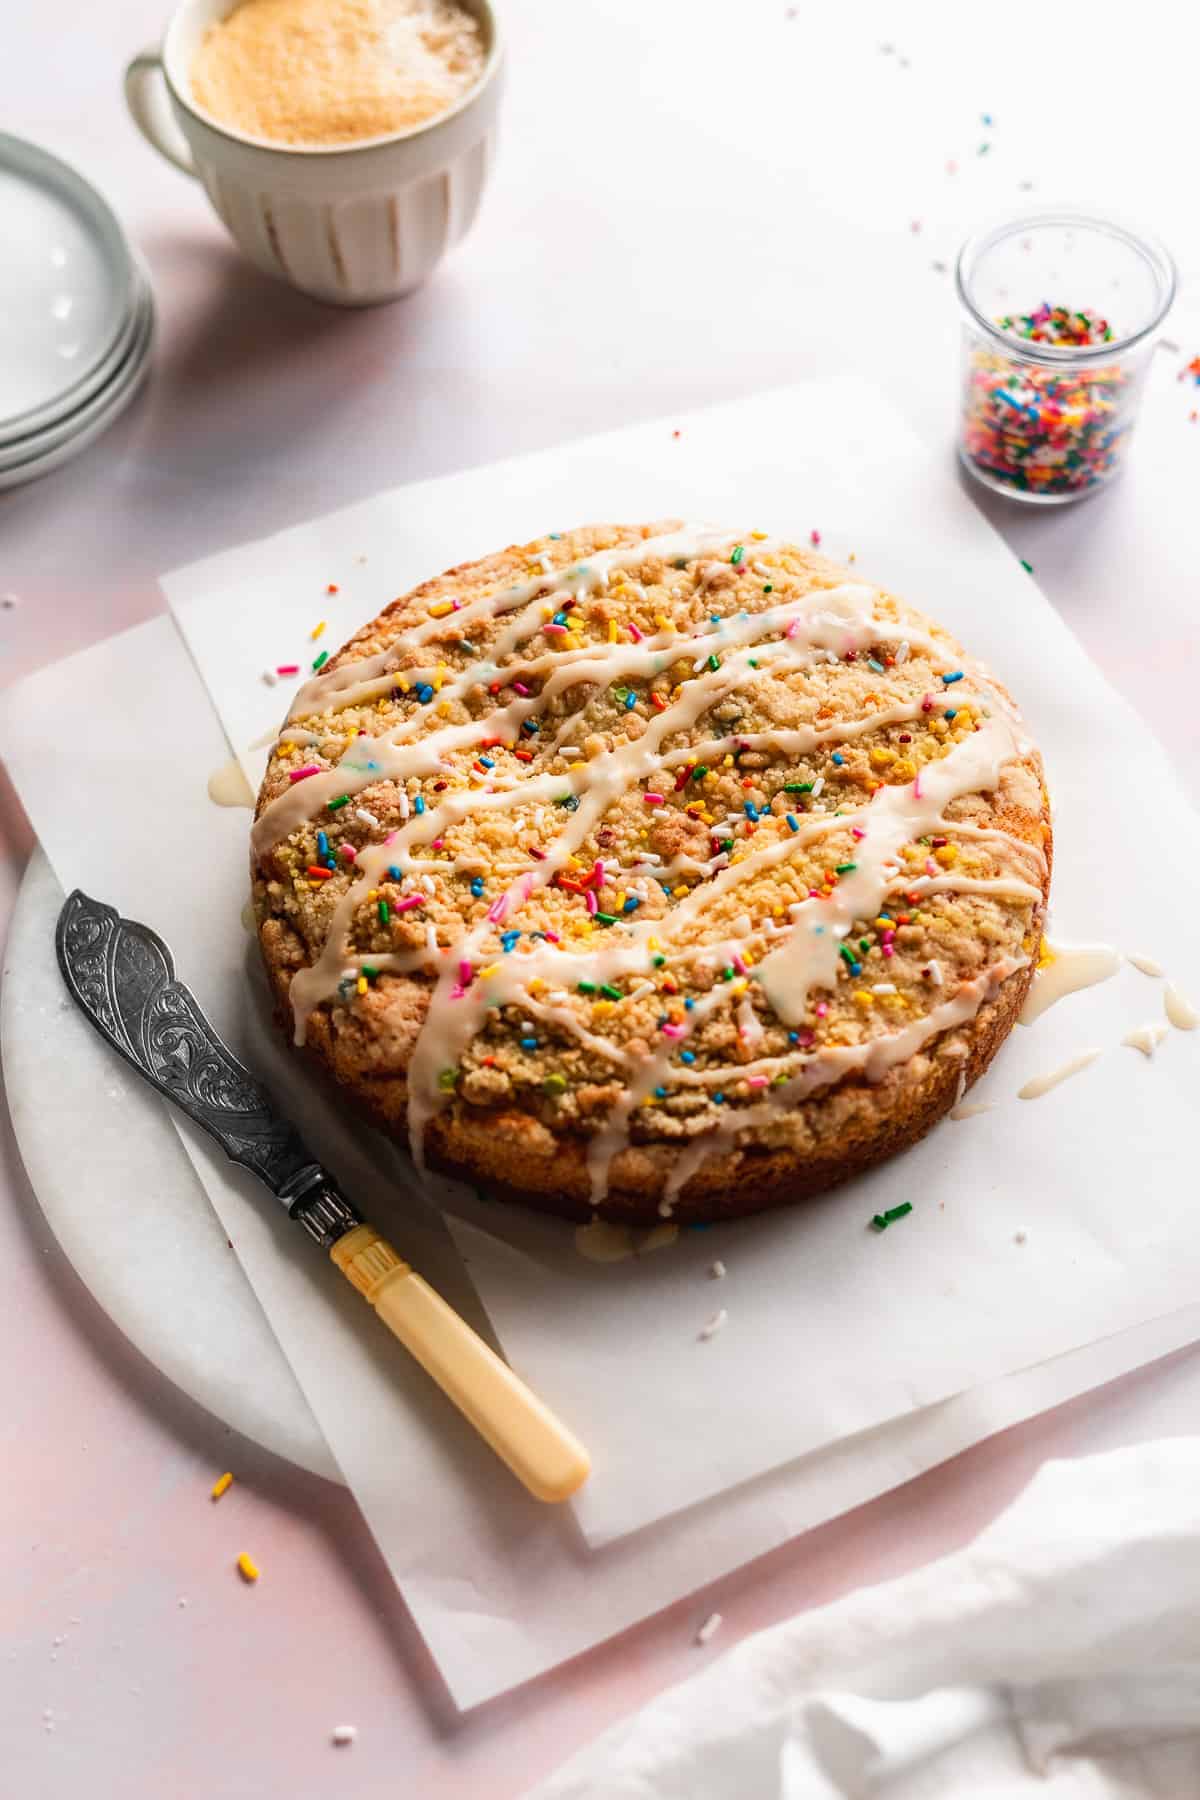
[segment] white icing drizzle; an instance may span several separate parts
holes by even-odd
[[[1046,865],[1045,853],[1039,846],[996,827],[979,827],[963,820],[955,819],[953,826],[954,836],[959,839],[969,839],[976,842],[1002,849],[1007,854],[1012,853],[1017,859],[1026,858],[1035,872],[1040,873],[1044,872]]]
[[[504,670],[506,681],[549,673],[539,696],[511,701],[483,723],[475,720],[420,734],[439,705],[460,697],[496,672],[490,663],[445,684],[388,738],[356,737],[336,766],[308,777],[274,799],[257,819],[251,839],[255,854],[262,854],[342,793],[350,796],[378,781],[423,777],[440,772],[445,751],[475,746],[484,735],[512,745],[522,725],[558,694],[577,685],[607,685],[622,677],[650,678],[694,651],[701,665],[710,655],[753,645],[784,631],[782,640],[762,646],[757,661],[804,666],[814,648],[856,649],[896,636],[894,629],[872,617],[875,590],[858,584],[845,584],[741,618],[721,621],[721,630],[704,630],[686,641],[673,631],[637,644],[588,645],[577,651],[547,654]],[[805,751],[827,738],[856,735],[888,720],[883,713],[822,734],[774,733],[777,746],[786,750],[789,736]],[[742,684],[749,673],[747,658],[741,658],[742,682],[719,682],[709,690],[708,706]],[[507,789],[525,803],[535,797],[530,778]],[[546,798],[561,790],[561,775],[541,777]],[[920,705],[897,710],[897,721],[920,717]],[[404,670],[404,681],[416,689],[420,672]],[[697,752],[690,746],[665,766],[684,761]],[[642,541],[642,556],[655,549],[654,541]],[[724,748],[742,740],[720,740]],[[564,730],[577,729],[570,719]]]
[[[610,1167],[615,1156],[629,1141],[629,1121],[636,1107],[643,1103],[664,1080],[681,1041],[680,1035],[670,1038],[660,1038],[658,1048],[642,1061],[600,1128],[589,1141],[587,1155],[594,1204],[599,1204],[607,1190]],[[689,1159],[703,1140],[697,1138],[674,1159],[660,1212],[669,1217],[673,1197],[699,1165],[699,1157],[694,1163]],[[715,987],[697,1001],[678,1032],[685,1038],[691,1036],[707,1016],[728,1002],[725,990]]]
[[[901,705],[867,714],[861,720],[844,720],[825,728],[785,729],[752,733],[738,733],[689,745],[666,753],[661,760],[662,768],[675,768],[694,760],[703,762],[739,748],[753,750],[769,749],[787,755],[805,756],[825,743],[851,740],[887,724],[915,722],[921,718],[922,709],[919,701],[908,705]]]
[[[1171,1025],[1180,1030],[1190,1031],[1200,1025],[1200,1014],[1192,1004],[1173,986],[1168,986],[1164,993],[1164,1009]]]
[[[972,1103],[961,1103],[952,1108],[949,1114],[951,1120],[961,1122],[973,1117],[981,1115],[995,1109],[996,1102],[976,1102]]]
[[[810,988],[834,986],[841,946],[856,918],[872,917],[892,887],[932,892],[943,881],[949,887],[963,888],[964,877],[927,878],[925,887],[906,878],[891,880],[882,865],[897,858],[903,845],[940,825],[946,805],[964,793],[998,786],[1002,766],[1018,752],[1011,727],[1005,720],[991,719],[939,761],[923,768],[919,780],[902,787],[879,788],[872,803],[854,815],[866,832],[857,849],[855,870],[840,882],[829,900],[802,902],[788,938],[759,964],[758,974],[771,1005],[787,1025],[802,1021]],[[974,891],[1019,891],[1019,897],[1040,901],[1040,891],[1020,882],[1004,882],[1001,890],[993,883],[971,883]]]
[[[761,1041],[765,1034],[763,1027],[749,999],[744,996],[739,1002],[737,1009],[737,1028],[740,1041],[747,1046],[751,1046]]]
[[[687,1183],[709,1157],[716,1152],[719,1146],[714,1135],[700,1135],[695,1138],[680,1152],[674,1157],[666,1181],[663,1196],[658,1205],[658,1211],[662,1217],[669,1219],[680,1194]],[[607,1176],[607,1163],[604,1170]]]
[[[799,1072],[784,1083],[773,1087],[767,1100],[743,1108],[712,1131],[696,1138],[682,1155],[672,1154],[672,1162],[659,1212],[668,1217],[684,1185],[708,1157],[729,1149],[743,1132],[772,1123],[781,1112],[820,1089],[852,1073],[861,1073],[871,1083],[881,1082],[891,1068],[915,1055],[929,1039],[974,1017],[985,1000],[990,999],[1008,977],[1027,965],[1027,958],[1021,957],[1000,960],[975,980],[961,983],[954,998],[945,1002],[897,1032],[861,1044],[829,1046],[801,1060]]]
[[[319,714],[335,706],[339,710],[391,691],[399,648],[410,649],[446,635],[448,627],[462,634],[472,625],[539,602],[536,619],[524,617],[499,636],[488,662],[473,672],[469,685],[490,679],[505,656],[542,624],[541,605],[559,595],[567,598],[607,587],[612,571],[637,564],[653,553],[665,560],[681,556],[692,558],[707,548],[724,547],[733,541],[727,531],[713,527],[685,526],[673,533],[592,554],[566,570],[553,570],[461,605],[451,601],[449,612],[406,630],[402,644],[326,671],[304,684],[295,696],[288,717],[293,720]],[[414,686],[422,671],[404,670],[404,678]],[[768,551],[773,545],[768,539],[759,548]]]
[[[549,855],[509,890],[505,909],[543,887],[574,852],[614,798],[660,765],[657,748],[671,733],[686,728],[715,703],[756,675],[748,656],[757,639],[791,621],[807,625],[804,635],[769,646],[781,660],[802,664],[806,646],[828,627],[824,614],[804,622],[802,600],[734,621],[743,647],[717,669],[687,683],[679,699],[651,720],[642,737],[564,773],[528,777],[516,786],[490,791],[458,790],[358,857],[356,868],[361,879],[374,879],[418,839],[434,838],[471,813],[558,798],[565,788],[580,804]],[[643,672],[654,672],[645,645],[594,647],[588,657],[571,657],[554,669],[537,699],[515,701],[486,720],[434,733],[414,745],[359,738],[352,747],[354,759],[366,759],[365,767],[348,772],[345,764],[296,783],[264,809],[252,832],[252,847],[260,854],[339,794],[387,777],[438,772],[441,749],[476,744],[481,736],[514,738],[520,722],[556,693],[588,677],[605,686],[634,663]],[[352,887],[338,904],[321,958],[294,978],[291,996],[299,1037],[314,1006],[330,996],[340,978],[355,900]],[[787,841],[743,860],[736,871],[727,870],[675,913],[677,922],[703,908],[732,873],[740,881],[755,867],[783,859],[793,848],[829,830],[828,820],[821,818]],[[470,959],[488,934],[481,924],[456,949],[456,960]],[[479,1001],[460,1008],[459,1046],[469,1041],[468,1016],[481,1011]],[[868,614],[858,628],[863,643],[876,635]],[[410,1068],[410,1131],[419,1155],[419,1131],[414,1122]],[[441,982],[448,996],[455,986],[453,967],[447,967]],[[874,590],[855,589],[859,609]],[[619,971],[644,967],[644,952]],[[840,613],[834,619],[844,642],[846,621]],[[371,958],[382,969],[395,967],[384,957]],[[648,926],[634,934],[643,938],[653,932]],[[713,633],[694,641],[710,643]]]
[[[665,1216],[700,1165],[822,1087],[853,1073],[875,1083],[937,1035],[967,1021],[1028,958],[1004,957],[909,1024],[886,1034],[715,1070],[673,1065],[687,1038],[738,994],[737,1029],[747,1049],[765,1035],[744,984],[716,984],[692,1003],[685,1019],[640,1056],[587,1029],[569,1003],[568,988],[649,973],[651,938],[668,966],[720,967],[771,942],[753,971],[776,1015],[789,1026],[802,1021],[811,989],[833,987],[841,969],[839,950],[855,920],[874,917],[891,892],[988,894],[1039,905],[1043,852],[1001,830],[947,817],[957,799],[1000,787],[1003,768],[1025,752],[1014,708],[975,667],[962,701],[975,701],[976,727],[906,785],[881,785],[862,807],[808,812],[784,834],[729,861],[724,856],[606,864],[605,877],[647,866],[659,880],[684,870],[710,877],[662,916],[626,921],[620,937],[600,948],[525,940],[519,954],[494,955],[499,931],[566,866],[615,801],[654,773],[753,748],[799,756],[929,712],[928,696],[822,727],[735,734],[670,749],[667,741],[765,671],[790,672],[889,641],[940,658],[945,652],[933,637],[874,616],[876,590],[851,581],[684,634],[671,629],[628,643],[574,642],[564,626],[565,646],[498,667],[563,601],[607,586],[614,574],[656,555],[665,562],[731,548],[737,537],[711,528],[684,528],[657,539],[643,539],[487,595],[407,630],[402,643],[306,682],[293,703],[292,720],[355,705],[403,684],[421,703],[383,738],[363,733],[349,740],[339,763],[296,781],[265,808],[253,829],[254,850],[261,855],[335,800],[384,781],[398,783],[455,772],[447,756],[490,739],[512,748],[524,726],[566,690],[653,677],[687,659],[696,671],[630,740],[577,762],[578,721],[572,712],[551,744],[541,741],[542,772],[514,780],[495,770],[477,785],[447,791],[421,813],[410,812],[402,785],[400,829],[358,851],[351,879],[337,900],[320,956],[292,979],[291,999],[299,1042],[311,1012],[357,974],[350,932],[364,890],[395,863],[415,879],[488,866],[477,856],[432,862],[413,853],[482,811],[533,810],[568,797],[575,804],[560,832],[532,865],[497,860],[488,872],[512,877],[506,889],[455,943],[439,947],[432,924],[423,949],[371,954],[380,972],[426,972],[435,982],[407,1072],[410,1140],[420,1164],[426,1124],[451,1098],[440,1077],[458,1064],[491,1007],[518,1003],[531,1018],[554,1023],[625,1074],[623,1093],[588,1141],[588,1164],[597,1205],[629,1144],[633,1114],[664,1082],[701,1089],[744,1078],[767,1091],[709,1130],[670,1150],[661,1211]],[[788,925],[734,922],[739,935],[725,943],[684,946],[670,940],[719,898],[833,831],[853,834],[854,856],[831,893],[791,905]],[[985,843],[1021,870],[984,879],[929,865],[924,876],[901,868],[901,848],[931,832]],[[395,668],[399,654],[506,613],[514,615],[486,657],[467,670]],[[439,710],[496,680],[517,694],[483,719],[438,723]],[[290,726],[282,737],[315,745],[317,734]],[[527,676],[541,682],[539,693],[522,692]],[[813,802],[826,786],[823,776],[810,785]]]
[[[1149,1023],[1132,1030],[1121,1040],[1123,1046],[1135,1048],[1149,1059],[1153,1057],[1154,1052],[1157,1047],[1169,1033],[1169,1026],[1158,1023]]]
[[[922,897],[929,894],[946,891],[962,893],[992,893],[1011,898],[1038,901],[1041,897],[1041,889],[1021,879],[999,877],[980,879],[963,876],[941,875],[935,877],[924,876],[915,878],[898,877],[888,883],[887,892],[902,890]]]
[[[1084,1050],[1052,1072],[1031,1079],[1018,1090],[1018,1097],[1027,1100],[1041,1097],[1062,1083],[1092,1064],[1102,1053],[1100,1048]]]
[[[1151,978],[1161,977],[1164,973],[1163,967],[1155,960],[1145,955],[1139,954],[1128,954],[1126,960],[1138,971]]]
[[[1117,973],[1121,960],[1117,951],[1108,945],[1071,945],[1044,938],[1041,955],[1030,990],[1019,1016],[1020,1023],[1029,1026],[1052,1006],[1068,995],[1109,979]]]

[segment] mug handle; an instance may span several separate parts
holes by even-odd
[[[185,138],[167,104],[163,86],[163,71],[161,54],[151,48],[135,56],[125,69],[124,88],[126,103],[132,119],[147,142],[183,173],[198,179],[198,173]]]

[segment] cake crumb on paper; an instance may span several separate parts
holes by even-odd
[[[334,1727],[331,1735],[333,1744],[340,1747],[350,1745],[355,1741],[357,1734],[357,1728],[349,1724],[340,1724]]]
[[[714,1279],[723,1279],[727,1273],[726,1266],[722,1260],[717,1259],[710,1265],[709,1274]]]
[[[701,1646],[706,1645],[713,1637],[720,1628],[723,1622],[722,1615],[718,1612],[713,1612],[698,1629],[695,1635],[695,1643]]]

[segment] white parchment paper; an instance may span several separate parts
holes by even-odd
[[[1017,1032],[990,1079],[998,1110],[961,1125],[949,1124],[892,1170],[844,1190],[809,1219],[771,1220],[681,1243],[635,1264],[586,1265],[567,1230],[456,1196],[464,1218],[453,1228],[510,1358],[589,1441],[597,1469],[577,1513],[527,1501],[333,1271],[206,1144],[188,1151],[452,1693],[464,1707],[507,1689],[819,1521],[884,1490],[1003,1426],[1190,1341],[1199,1330],[1186,1168],[1187,1081],[1195,1076],[1195,1042],[1175,1033],[1154,1065],[1117,1046],[1128,1026],[1161,1008],[1160,986],[1131,971]],[[280,694],[255,678],[261,664],[298,660],[305,633],[341,602],[338,631],[437,566],[557,523],[688,510],[802,532],[812,520],[836,555],[857,547],[860,569],[904,588],[970,637],[1006,673],[1046,746],[1059,806],[1056,910],[1060,929],[1169,957],[1195,887],[1195,821],[1154,745],[959,493],[948,472],[931,462],[869,390],[811,387],[389,496],[295,534],[185,572],[168,583],[222,711],[225,684],[251,697],[239,715],[239,747],[278,721]],[[478,1321],[482,1315],[436,1209],[419,1195],[402,1157],[338,1116],[312,1080],[295,1069],[265,1020],[238,915],[244,899],[246,814],[219,811],[205,797],[205,777],[228,754],[223,734],[183,644],[167,621],[155,621],[9,689],[0,719],[0,748],[62,882],[80,884],[161,929],[221,1030],[257,1066],[365,1207],[454,1302]],[[1010,1097],[1028,1076],[1091,1042],[1106,1055],[1076,1082],[1033,1106]],[[1090,790],[1134,784],[1143,862],[1154,861],[1152,894],[1116,879],[1136,809],[1104,809]],[[915,1214],[880,1240],[864,1234],[865,1219],[901,1190],[918,1202]],[[719,1303],[729,1325],[701,1344],[696,1332]],[[244,660],[237,611],[263,629]],[[229,606],[223,625],[197,631],[209,607]],[[288,643],[264,615],[286,603]],[[722,1284],[703,1271],[718,1252],[730,1268]]]
[[[824,1445],[1170,1310],[1192,1297],[1200,1256],[1182,1223],[1183,1191],[1164,1165],[1164,1148],[1195,1079],[1197,1043],[1174,1033],[1152,1066],[1119,1039],[1162,1009],[1161,988],[1127,966],[1116,980],[1066,1003],[1014,1038],[977,1094],[997,1110],[944,1126],[903,1158],[810,1206],[713,1232],[685,1232],[675,1247],[632,1263],[598,1266],[579,1256],[570,1227],[482,1201],[448,1183],[442,1194],[483,1301],[510,1351],[535,1380],[552,1373],[569,1394],[576,1427],[602,1450],[602,1471],[575,1503],[587,1541],[598,1545]],[[1024,570],[965,499],[951,470],[925,452],[875,391],[855,382],[811,384],[409,488],[167,577],[168,600],[255,786],[267,752],[251,748],[279,719],[287,700],[256,677],[306,637],[314,617],[329,616],[326,645],[425,575],[499,544],[592,519],[685,516],[809,537],[927,607],[994,665],[1021,699],[1046,755],[1058,817],[1054,917],[1059,932],[1171,958],[1200,876],[1200,833],[1161,756],[1060,623]],[[1100,1063],[1035,1105],[1014,1100],[1018,1086],[1090,1046],[1107,1050]],[[907,1198],[917,1211],[881,1243],[867,1226],[872,1214]],[[1151,1163],[1163,1172],[1146,1207],[1129,1205]],[[1121,874],[1153,863],[1163,902],[1148,907],[1146,880]],[[719,1305],[730,1315],[718,1339],[697,1336]],[[1138,808],[1113,806],[1113,793],[1137,786]],[[730,1272],[718,1286],[706,1273],[718,1256]]]

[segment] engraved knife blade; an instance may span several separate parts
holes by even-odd
[[[61,908],[55,936],[59,965],[70,994],[101,1036],[155,1088],[193,1119],[230,1157],[260,1178],[330,1256],[334,1264],[482,1437],[533,1495],[544,1501],[563,1501],[586,1480],[591,1464],[585,1449],[503,1360],[347,1201],[254,1077],[223,1044],[188,988],[176,978],[171,952],[155,932],[76,889]]]
[[[176,978],[172,953],[157,933],[76,889],[66,900],[57,919],[56,947],[59,966],[73,999],[102,1037],[156,1089],[197,1123],[233,1160],[255,1174],[325,1248],[362,1221],[264,1089],[221,1040],[187,986]]]

